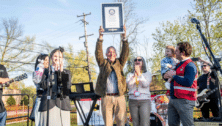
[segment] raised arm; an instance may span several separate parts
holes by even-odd
[[[210,66],[212,66],[212,63],[209,62],[204,60],[199,57],[198,58],[199,60],[197,61],[202,62],[208,64]]]
[[[95,54],[96,60],[99,66],[100,66],[104,63],[105,59],[104,59],[102,46],[103,40],[103,36],[102,32],[104,32],[104,28],[103,30],[102,26],[100,26],[99,33],[99,39],[97,40]]]
[[[126,29],[125,24],[123,28],[124,28],[124,33],[122,35],[123,41],[122,50],[120,56],[120,62],[122,66],[124,66],[128,58],[129,54],[129,45],[127,40],[126,39]]]

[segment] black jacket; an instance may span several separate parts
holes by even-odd
[[[58,73],[54,73],[54,78],[56,78],[52,80],[52,86],[50,86],[50,93],[51,99],[49,101],[49,109],[54,108],[52,107],[56,106],[62,110],[70,111],[71,109],[69,95],[71,87],[71,76],[70,71],[63,69],[65,70],[61,73],[67,75],[66,77],[62,76],[62,81],[58,81],[57,74]],[[47,85],[48,73],[48,69],[45,69],[43,77],[41,83],[40,82],[40,87],[44,89],[44,91],[41,98],[41,101],[39,109],[40,112],[48,110],[47,109]],[[67,85],[67,91],[65,93],[68,95],[65,98],[61,99],[61,97],[56,95],[57,94],[54,89],[58,86],[54,86],[55,84],[59,84],[63,83],[65,85]],[[52,75],[53,77],[53,74]]]
[[[211,73],[201,75],[198,79],[197,82],[198,87],[199,85],[198,93],[199,93],[205,89],[207,89],[207,82],[208,74],[210,74],[211,78],[209,82],[209,88],[212,90],[216,88],[219,83],[218,76],[217,78],[216,71],[212,71]],[[218,98],[218,91],[216,91],[207,97],[210,99],[214,99]]]

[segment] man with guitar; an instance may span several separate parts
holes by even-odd
[[[6,117],[7,115],[6,110],[4,106],[4,104],[2,100],[3,88],[0,88],[0,126],[5,126],[6,124]],[[9,81],[8,72],[7,74],[6,68],[2,65],[0,65],[0,85],[4,83]]]
[[[214,117],[219,117],[219,112],[218,99],[218,95],[217,91],[218,90],[214,90],[216,88],[219,81],[216,74],[216,71],[211,71],[210,67],[211,65],[212,64],[199,58],[199,62],[201,62],[201,68],[203,72],[203,74],[199,77],[197,81],[198,87],[198,93],[202,92],[204,89],[213,90],[215,91],[213,92],[206,98],[210,100],[209,102],[204,104],[201,108],[202,116],[205,118],[209,118],[209,110],[210,108],[212,112]]]

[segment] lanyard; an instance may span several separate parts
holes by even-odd
[[[138,88],[139,82],[137,76],[136,77],[136,89],[138,92]]]

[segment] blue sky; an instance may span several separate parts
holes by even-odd
[[[0,0],[0,18],[12,18],[10,17],[18,18],[19,24],[23,25],[23,36],[36,36],[36,43],[42,43],[42,41],[46,41],[50,43],[56,47],[61,46],[66,47],[70,42],[74,48],[74,53],[85,49],[83,43],[84,39],[79,40],[79,36],[82,36],[84,33],[84,27],[79,20],[83,18],[77,18],[77,15],[82,15],[83,13],[87,13],[91,12],[91,15],[87,16],[86,19],[89,23],[87,26],[87,33],[95,35],[88,37],[89,54],[94,55],[95,48],[95,44],[98,37],[98,30],[101,23],[101,3],[109,3],[114,1],[112,0],[19,0]],[[191,3],[194,0],[131,0],[135,3],[135,7],[134,11],[138,17],[148,18],[148,20],[143,26],[141,30],[145,32],[139,34],[138,37],[139,41],[143,41],[144,37],[148,38],[150,51],[149,53],[151,57],[152,51],[152,44],[154,41],[152,38],[151,34],[155,32],[155,28],[159,27],[159,23],[169,21],[173,21],[183,16],[188,13],[187,11],[192,9]],[[104,49],[109,46],[114,44],[112,43],[113,35],[104,35]],[[32,85],[31,78],[30,78],[24,82],[28,85]],[[143,55],[144,51],[138,51],[137,54],[139,55]]]

